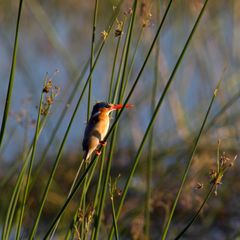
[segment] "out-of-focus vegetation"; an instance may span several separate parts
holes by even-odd
[[[240,235],[240,190],[238,153],[239,149],[240,83],[239,78],[240,56],[240,2],[236,0],[222,1],[209,0],[183,57],[179,58],[205,1],[197,0],[187,1],[173,0],[170,6],[168,1],[120,1],[50,0],[46,1],[23,0],[18,36],[18,43],[14,81],[10,109],[0,150],[0,232],[4,237],[28,239],[32,236],[41,239],[48,231],[59,211],[64,210],[55,230],[55,239],[63,239],[67,235],[79,239],[107,239],[112,229],[113,237],[121,239],[158,239],[163,238],[167,222],[170,221],[167,239],[173,239],[183,230],[205,200],[203,207],[185,234],[184,239],[237,239]],[[89,169],[86,163],[77,180],[79,186],[67,206],[63,208],[82,159],[81,143],[87,117],[89,95],[91,91],[90,107],[97,101],[124,102],[135,81],[140,77],[129,101],[135,107],[121,114],[118,125],[108,139],[108,143],[103,155],[96,160]],[[3,0],[0,4],[0,120],[3,118],[13,51],[19,1]],[[142,152],[140,147],[157,103],[162,95],[163,100],[152,130],[148,134]],[[159,26],[166,13],[162,28],[143,72],[141,70]],[[174,211],[173,207],[187,164],[192,155],[192,162]],[[214,100],[199,139],[195,142],[212,99]],[[125,189],[127,194],[118,218],[117,213]],[[83,92],[86,81],[91,81],[91,88]],[[136,166],[136,172],[131,169],[139,156],[139,162]],[[95,37],[93,42],[93,23],[95,14]],[[132,172],[128,190],[125,184]],[[216,86],[221,78],[221,85],[216,93]],[[173,83],[166,89],[169,78]],[[39,115],[39,128],[35,127]],[[39,103],[42,92],[44,101]],[[173,210],[173,219],[168,220]],[[80,178],[87,172],[85,180]],[[138,3],[135,13],[134,2]],[[74,108],[80,100],[79,108]],[[179,66],[174,65],[179,61]]]

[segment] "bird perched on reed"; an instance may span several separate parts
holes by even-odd
[[[87,124],[84,135],[84,138],[82,144],[83,149],[84,153],[83,160],[88,160],[92,153],[95,151],[98,156],[101,153],[97,148],[100,143],[103,147],[105,144],[104,139],[109,129],[110,117],[109,115],[112,111],[120,109],[124,106],[121,104],[114,104],[103,102],[97,102],[93,107],[93,108],[90,119]],[[132,106],[133,105],[127,104],[126,104],[125,108],[131,108]]]

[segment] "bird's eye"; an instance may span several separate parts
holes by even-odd
[[[106,108],[110,108],[110,105],[107,105]]]

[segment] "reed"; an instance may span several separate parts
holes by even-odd
[[[20,131],[18,125],[11,128],[12,122],[10,115],[11,103],[15,97],[14,81],[17,69],[16,64],[18,44],[18,37],[21,33],[20,24],[23,1],[20,0],[10,66],[10,73],[3,112],[0,136],[0,155],[4,157],[13,146],[17,138],[25,145],[2,178],[0,173],[0,192],[11,192],[5,196],[1,194],[0,215],[0,230],[2,239],[84,239],[139,239],[140,235],[147,239],[160,238],[164,240],[168,237],[176,239],[180,239],[201,225],[196,223],[204,208],[204,215],[219,214],[206,206],[214,201],[224,204],[225,198],[213,199],[213,194],[217,192],[228,169],[233,166],[236,158],[227,157],[225,149],[234,154],[236,150],[238,112],[235,106],[240,97],[238,83],[234,77],[222,83],[224,91],[217,95],[223,75],[216,86],[209,80],[217,70],[204,65],[201,61],[211,62],[217,68],[210,53],[217,46],[209,43],[205,46],[209,53],[200,50],[202,41],[210,37],[204,31],[209,32],[207,23],[204,30],[198,26],[206,12],[207,21],[213,17],[212,10],[216,8],[205,0],[203,4],[193,1],[185,10],[190,12],[179,11],[185,6],[173,0],[165,1],[117,1],[110,14],[109,2],[95,0],[85,4],[90,7],[91,14],[81,16],[84,24],[89,15],[89,24],[80,28],[86,28],[87,46],[78,46],[87,55],[81,58],[81,67],[72,48],[66,48],[60,36],[69,36],[54,22],[56,16],[44,4],[37,1],[27,1],[23,14],[23,23],[26,23],[26,14],[29,13],[43,33],[52,49],[65,68],[66,86],[61,86],[61,92],[54,83],[65,74],[52,77],[46,76],[43,87],[38,87],[38,82],[32,80],[30,88],[35,100],[39,97],[36,110],[33,102],[29,103],[34,111],[24,116],[27,120],[21,127],[24,131]],[[123,104],[122,109],[112,114],[111,124],[106,136],[107,147],[99,146],[102,155],[93,154],[88,162],[82,161],[81,140],[70,151],[69,146],[73,132],[79,136],[85,125],[80,123],[89,120],[92,107],[100,95],[101,101]],[[199,153],[199,158],[206,153],[218,155],[210,158],[202,168],[198,167],[199,175],[204,175],[207,166],[211,167],[211,159],[214,159],[214,169],[210,174],[209,187],[203,192],[198,194],[201,198],[200,205],[176,210],[181,198],[195,199],[191,191],[181,194],[197,177],[191,175],[195,165],[194,157]],[[221,152],[219,140],[217,154],[211,140],[219,136],[223,131],[225,135],[224,141],[231,144],[224,146]],[[220,46],[226,46],[219,33],[218,56],[228,51]],[[233,171],[229,178],[236,189],[238,185],[233,179],[237,174]],[[175,33],[176,28],[181,29],[177,41],[172,39]],[[194,63],[201,68],[202,75],[195,76],[196,71]],[[135,107],[127,112],[124,108],[128,103],[133,103]],[[70,24],[77,4],[68,14]],[[189,87],[191,79],[201,79],[201,84],[195,83]],[[36,119],[33,129],[30,125],[30,119],[33,114]],[[60,10],[63,3],[58,2],[53,12]],[[24,49],[21,45],[20,58],[23,61]],[[183,106],[186,98],[192,101],[188,106]],[[221,194],[230,194],[228,189],[222,188]],[[203,96],[200,101],[194,102],[198,94]],[[25,66],[26,75],[30,76],[30,70]],[[196,96],[189,98],[189,91]],[[191,61],[184,65],[191,55]],[[74,155],[74,163],[69,160]],[[218,128],[225,130],[217,132]],[[106,81],[101,80],[103,75]],[[166,45],[166,37],[169,41]]]

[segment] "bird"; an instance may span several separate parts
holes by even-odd
[[[104,140],[105,137],[108,131],[110,123],[110,113],[115,110],[117,110],[123,108],[123,104],[115,104],[104,102],[97,102],[93,107],[90,118],[86,126],[82,143],[82,147],[84,152],[83,159],[83,160],[87,161],[90,157],[94,151],[95,151],[98,156],[102,153],[96,148],[100,145],[104,146],[107,144]],[[130,108],[134,105],[128,104],[125,105],[126,108]]]

